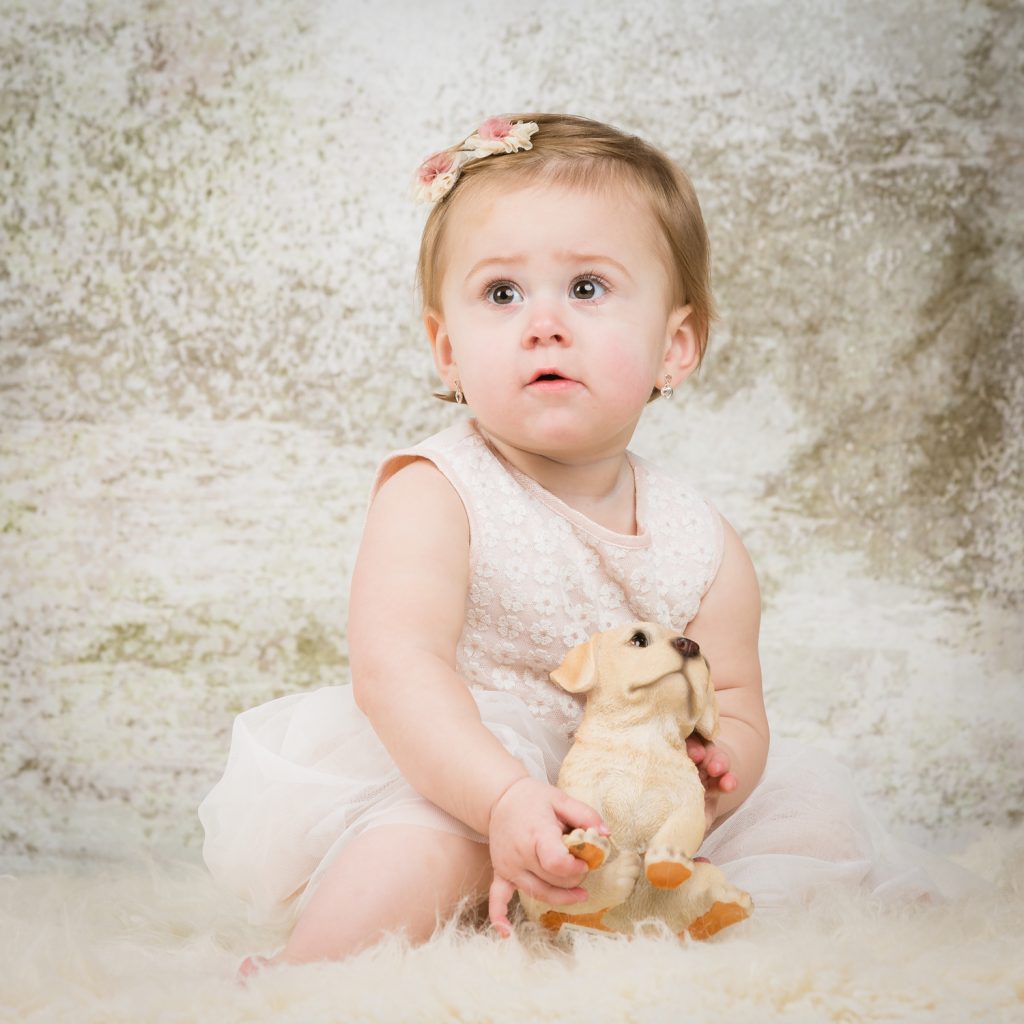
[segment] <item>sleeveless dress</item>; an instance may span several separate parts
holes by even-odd
[[[470,579],[464,627],[457,647],[456,668],[470,687],[485,725],[534,777],[553,783],[582,713],[582,698],[565,693],[547,678],[569,650],[597,632],[636,620],[656,621],[682,632],[695,614],[720,565],[724,533],[718,511],[701,495],[632,453],[626,453],[634,473],[637,534],[619,535],[588,519],[502,459],[469,419],[383,461],[370,494],[411,460],[428,459],[445,475],[464,503],[470,530]],[[366,829],[387,824],[417,824],[486,842],[482,836],[418,794],[402,776],[345,684],[286,696],[244,712],[235,719],[226,771],[198,809],[206,833],[203,854],[212,875],[249,904],[253,920],[286,921],[299,913],[332,860],[347,843]],[[736,884],[750,891],[759,910],[784,904],[822,884],[867,884],[872,891],[914,894],[942,889],[913,858],[902,855],[859,803],[844,769],[828,755],[773,742],[764,776],[752,795],[708,836],[702,849]]]

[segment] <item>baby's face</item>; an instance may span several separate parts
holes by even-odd
[[[446,381],[457,377],[473,413],[492,436],[523,450],[555,457],[597,457],[625,447],[654,386],[662,385],[678,312],[670,307],[671,289],[658,227],[651,211],[622,188],[586,191],[545,183],[497,192],[482,191],[461,197],[447,228],[441,311],[432,314],[435,357]]]

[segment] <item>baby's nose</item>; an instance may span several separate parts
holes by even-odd
[[[672,640],[672,644],[680,653],[684,658],[697,657],[700,653],[700,649],[698,643],[689,638],[681,636]]]
[[[524,338],[524,343],[528,348],[540,344],[566,344],[570,341],[567,327],[563,319],[554,308],[546,303],[532,312],[526,327]]]

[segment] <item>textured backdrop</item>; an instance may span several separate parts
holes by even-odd
[[[1024,420],[1022,212],[1024,201],[1024,21],[1019,3],[978,0],[714,3],[364,2],[178,0],[5,0],[0,7],[0,401],[2,405],[0,863],[68,857],[196,856],[201,838],[193,809],[221,770],[233,713],[296,688],[346,682],[346,589],[373,467],[384,452],[442,427],[458,412],[429,398],[435,379],[417,316],[412,269],[423,212],[408,200],[413,166],[498,111],[560,109],[605,119],[663,145],[693,176],[710,226],[720,318],[702,374],[648,413],[634,447],[668,462],[712,496],[744,537],[758,566],[766,606],[762,636],[768,707],[776,734],[806,738],[841,755],[890,823],[945,846],[980,827],[1010,826],[1024,815],[1024,494],[1021,479]]]

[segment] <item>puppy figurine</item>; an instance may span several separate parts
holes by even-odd
[[[600,633],[571,651],[550,678],[569,693],[587,693],[586,711],[558,776],[559,788],[598,810],[612,832],[608,839],[593,829],[577,829],[565,836],[566,847],[591,868],[583,884],[590,897],[584,902],[557,910],[520,892],[520,899],[528,918],[556,932],[564,923],[630,934],[641,920],[660,919],[679,935],[703,939],[749,916],[754,906],[749,895],[730,884],[718,868],[705,861],[693,861],[705,834],[704,790],[697,769],[686,753],[686,737],[695,730],[710,742],[718,733],[718,711],[708,665],[696,642],[652,623],[636,623]]]

